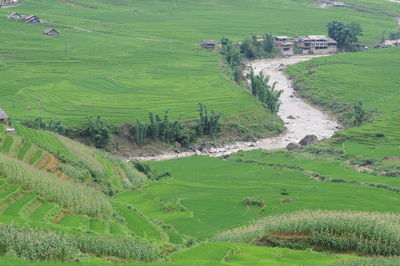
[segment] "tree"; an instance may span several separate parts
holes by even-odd
[[[148,125],[138,120],[137,120],[135,125],[132,130],[133,136],[134,134],[135,141],[138,147],[140,148],[143,146],[147,133],[148,129]]]
[[[262,47],[265,52],[270,54],[274,53],[275,48],[273,36],[272,34],[265,34],[263,37],[263,43]]]
[[[368,114],[366,110],[365,110],[363,106],[363,102],[359,101],[353,106],[353,112],[354,126],[359,126],[368,120]]]
[[[240,46],[240,51],[246,58],[250,59],[254,59],[258,57],[257,50],[255,46],[254,48],[254,39],[253,41],[247,38],[245,39],[244,39]]]
[[[213,112],[212,110],[210,115],[208,114],[208,110],[206,106],[200,103],[199,104],[199,119],[198,123],[197,128],[198,135],[207,135],[214,136],[220,129],[220,124],[219,122],[221,114],[217,114]]]
[[[358,37],[361,36],[363,31],[361,27],[358,23],[353,22],[349,24],[345,24],[341,22],[337,21],[333,21],[327,24],[329,37],[333,39],[338,42],[338,48],[340,49],[344,49],[351,48],[352,43],[356,42],[358,41]]]
[[[83,130],[83,134],[89,137],[97,148],[104,148],[108,143],[111,137],[111,133],[110,128],[107,124],[106,122],[101,119],[101,116],[97,116],[96,120],[94,122],[91,116],[88,119],[88,123],[87,127]]]
[[[261,73],[256,76],[253,69],[251,67],[250,72],[250,81],[251,91],[254,96],[265,105],[266,109],[273,114],[275,114],[279,111],[280,103],[279,99],[283,91],[278,91],[275,89],[277,82],[275,82],[271,87],[269,84],[269,77]]]

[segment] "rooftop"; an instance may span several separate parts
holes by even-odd
[[[0,107],[0,119],[5,119],[9,118],[9,117]]]

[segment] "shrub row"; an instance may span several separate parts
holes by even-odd
[[[126,259],[134,259],[147,262],[155,260],[161,256],[160,252],[152,245],[146,242],[141,242],[132,238],[122,238],[83,236],[76,236],[46,231],[41,232],[31,229],[18,228],[14,226],[0,225],[0,255],[11,254],[31,260],[52,260],[63,261],[72,259],[78,252],[86,253],[97,256],[113,256]]]
[[[266,244],[303,247],[315,246],[319,248],[340,251],[354,251],[360,254],[367,255],[376,255],[389,256],[400,255],[400,215],[391,214],[360,212],[340,211],[310,211],[306,210],[289,214],[285,214],[277,216],[271,216],[260,220],[249,226],[224,232],[218,235],[214,240],[219,241],[228,241],[253,244]]]
[[[63,181],[53,176],[26,165],[19,161],[4,155],[0,155],[0,176],[7,179],[13,183],[21,185],[25,189],[30,189],[34,192],[42,196],[48,200],[57,203],[61,206],[67,208],[73,212],[81,214],[85,214],[90,216],[107,215],[111,214],[112,208],[107,198],[101,193],[83,184],[69,181]]]

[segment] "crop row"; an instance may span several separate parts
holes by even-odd
[[[88,216],[107,215],[112,212],[112,208],[106,197],[100,192],[83,184],[69,181],[62,181],[48,174],[26,165],[19,161],[13,159],[4,155],[0,155],[0,176],[4,177],[13,183],[21,185],[26,189],[30,188],[33,192],[42,196],[48,200],[60,204],[60,206],[65,207],[76,213],[90,215]]]
[[[315,246],[324,249],[342,251],[354,251],[360,254],[367,255],[378,255],[387,256],[400,255],[400,215],[394,214],[371,213],[365,212],[335,211],[303,211],[275,216],[271,216],[258,221],[249,226],[221,233],[214,239],[218,241],[228,241],[264,245],[279,245],[296,247]]]
[[[104,238],[89,236],[75,236],[67,234],[61,234],[47,231],[39,232],[36,230],[19,228],[14,226],[0,225],[0,254],[11,254],[31,260],[55,260],[60,261],[71,260],[74,256],[80,252],[98,256],[113,256],[126,259],[134,259],[142,261],[153,261],[160,257],[160,252],[152,245],[146,242],[141,242],[132,238],[112,238],[110,237]]]

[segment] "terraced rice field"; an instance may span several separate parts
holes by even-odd
[[[291,75],[301,78],[308,89],[300,92],[305,97],[326,109],[334,111],[334,106],[328,107],[332,100],[340,102],[353,104],[357,101],[362,101],[367,109],[376,111],[375,120],[371,123],[339,132],[343,140],[338,142],[347,154],[363,159],[370,158],[382,159],[386,157],[399,156],[400,152],[400,105],[399,97],[400,77],[398,72],[400,56],[400,48],[391,48],[352,54],[338,55],[326,58],[320,58],[294,66],[290,67],[288,71]],[[310,69],[316,72],[311,75],[307,74]]]
[[[252,162],[245,157],[243,162],[204,157],[200,156],[162,162],[151,163],[158,174],[170,171],[172,178],[165,177],[160,181],[150,185],[141,191],[133,191],[120,193],[115,199],[133,205],[149,218],[159,219],[173,226],[180,233],[200,239],[205,239],[223,230],[240,226],[260,217],[304,209],[351,210],[386,211],[398,212],[397,203],[400,199],[396,193],[383,189],[354,184],[319,182],[301,169],[297,169],[288,161],[288,167],[276,167],[262,164],[257,161]],[[246,206],[242,201],[247,197],[253,197],[259,200],[266,200],[265,208],[254,206]],[[271,159],[265,156],[265,161],[284,160],[284,156],[280,157],[271,155]],[[330,168],[332,177],[342,176],[343,172],[336,173],[336,169]],[[321,163],[320,168],[309,168],[324,174],[325,166]],[[383,177],[376,182],[390,182],[388,177],[383,181]],[[185,208],[175,205],[178,200]],[[356,170],[348,171],[354,174],[359,174]],[[364,174],[371,180],[374,176]],[[307,165],[303,166],[307,171]]]
[[[364,29],[362,40],[371,45],[379,41],[383,31],[390,32],[396,29],[395,13],[400,9],[395,3],[381,1],[378,8],[368,10],[369,2],[366,9],[340,8],[316,9],[313,1],[303,0],[294,2],[289,0],[279,1],[268,0],[234,1],[216,0],[198,1],[190,0],[178,2],[152,1],[137,1],[111,2],[91,0],[70,5],[62,1],[41,1],[25,0],[24,4],[12,10],[24,14],[35,14],[49,24],[43,25],[29,25],[4,19],[7,9],[0,10],[2,21],[0,39],[4,45],[1,54],[2,78],[0,82],[0,106],[17,119],[31,119],[37,117],[62,119],[66,124],[75,124],[86,122],[86,117],[101,115],[109,121],[115,123],[123,123],[146,118],[148,112],[161,113],[168,109],[173,117],[183,116],[183,120],[197,117],[197,103],[201,102],[217,112],[222,112],[226,121],[237,121],[247,126],[271,122],[271,117],[254,98],[222,74],[226,69],[221,70],[218,53],[199,50],[197,44],[204,39],[220,39],[222,35],[239,41],[253,33],[269,32],[278,35],[326,34],[326,24],[334,19],[346,22],[354,21],[360,23]],[[62,33],[59,37],[44,36],[42,32],[49,27],[54,27]],[[364,5],[364,0],[351,1]]]

